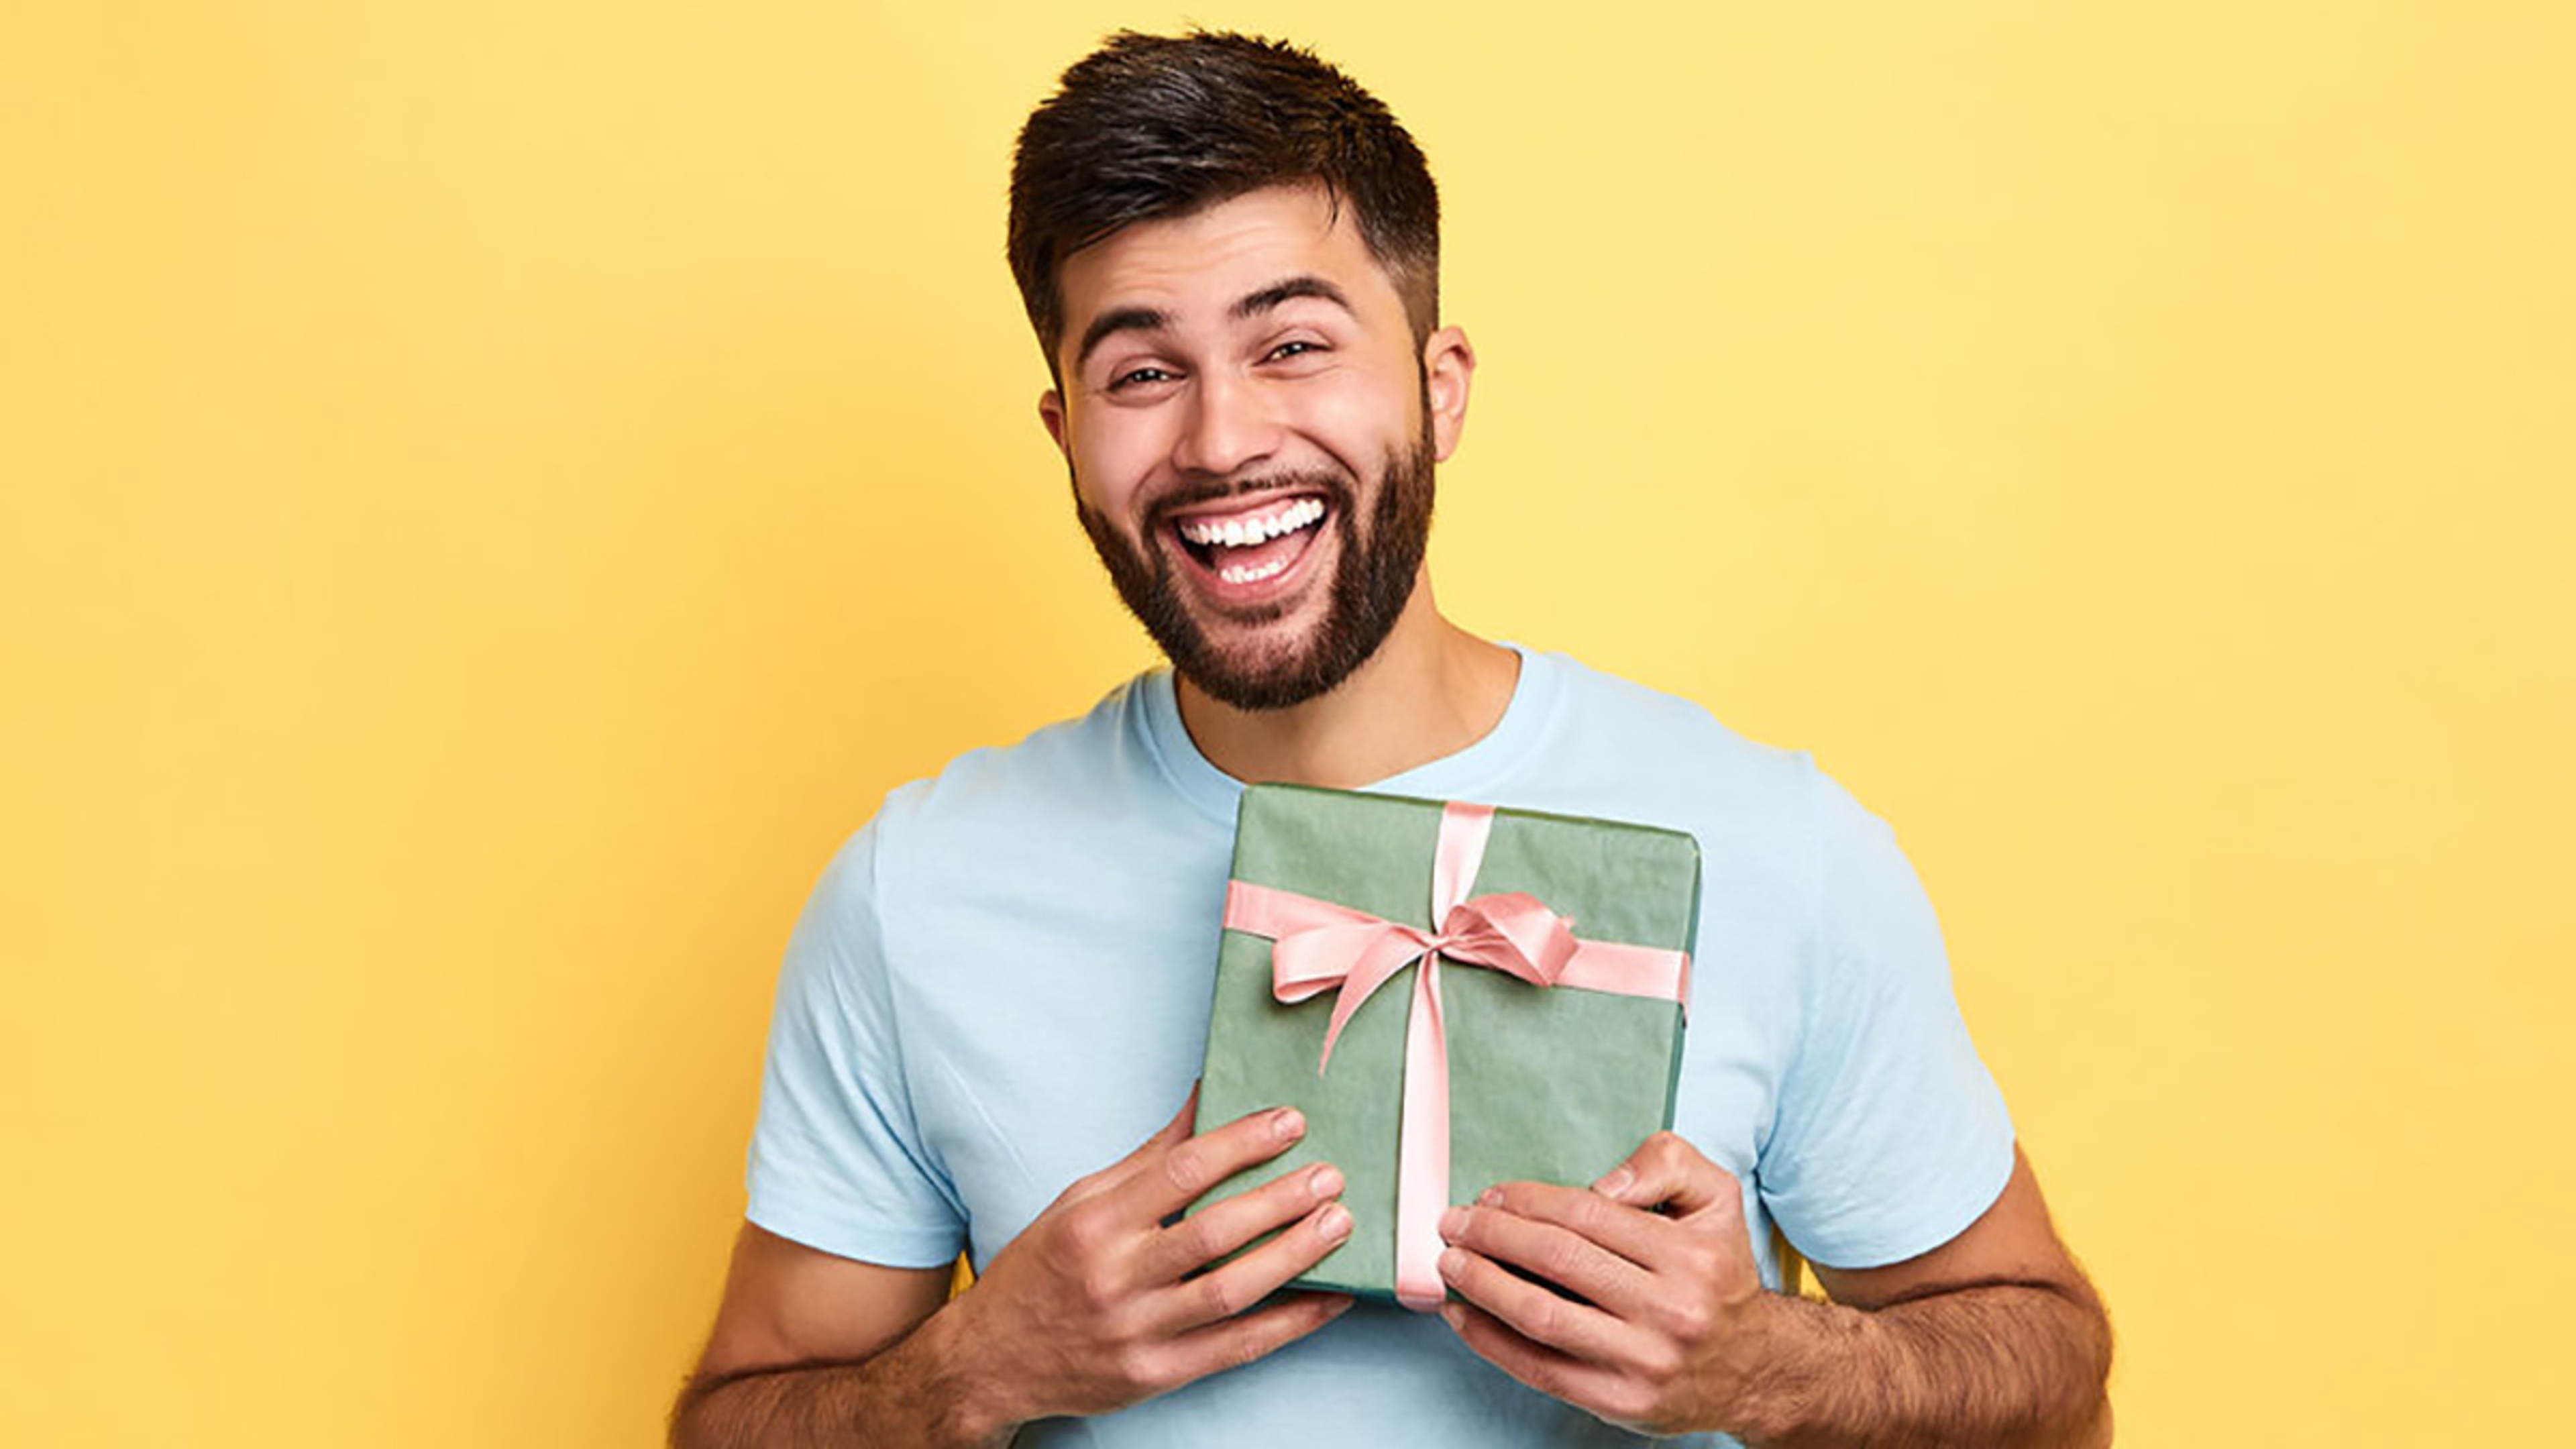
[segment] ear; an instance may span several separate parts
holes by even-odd
[[[1461,327],[1451,326],[1438,329],[1425,340],[1422,359],[1435,460],[1446,461],[1456,449],[1463,433],[1476,354]]]
[[[1060,390],[1050,389],[1043,393],[1038,401],[1038,410],[1045,428],[1056,446],[1069,460],[1070,456],[1066,435],[1066,417],[1063,398]]]

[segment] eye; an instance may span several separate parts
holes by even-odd
[[[1282,343],[1272,349],[1267,360],[1284,360],[1323,351],[1323,345],[1312,340],[1300,339]]]
[[[1141,366],[1114,376],[1108,384],[1108,391],[1115,393],[1135,387],[1149,386],[1173,380],[1174,375],[1159,366]]]

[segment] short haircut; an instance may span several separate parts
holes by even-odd
[[[1066,322],[1058,274],[1067,257],[1135,222],[1179,216],[1271,186],[1316,183],[1356,217],[1363,242],[1401,294],[1417,343],[1437,327],[1438,207],[1437,190],[1418,146],[1386,107],[1336,68],[1299,46],[1237,34],[1201,32],[1171,37],[1120,32],[1063,73],[1058,91],[1034,110],[1019,135],[1012,175],[1007,253],[1028,314],[1053,373]]]

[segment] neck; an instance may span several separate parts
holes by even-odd
[[[1176,682],[1182,722],[1204,756],[1237,780],[1356,788],[1455,753],[1485,736],[1500,722],[1517,682],[1519,660],[1512,652],[1455,626],[1437,611],[1425,572],[1399,620],[1377,651],[1332,691],[1281,711],[1247,711],[1214,700],[1183,678]]]

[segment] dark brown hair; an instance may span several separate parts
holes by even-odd
[[[1053,371],[1065,324],[1058,274],[1065,258],[1135,222],[1181,215],[1273,185],[1317,182],[1356,216],[1362,240],[1402,294],[1417,342],[1437,326],[1438,194],[1420,150],[1387,108],[1337,69],[1300,47],[1238,34],[1197,32],[1176,38],[1121,32],[1064,72],[1058,92],[1036,108],[1020,132],[1012,174],[1007,253],[1029,317]]]

